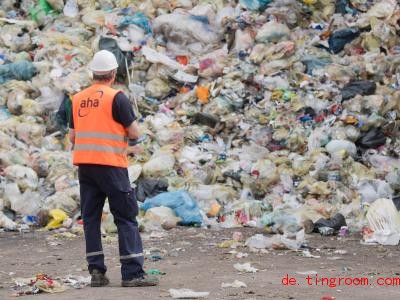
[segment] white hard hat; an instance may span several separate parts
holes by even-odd
[[[96,53],[93,58],[89,65],[90,68],[93,73],[100,74],[104,74],[109,72],[118,68],[118,63],[116,59],[116,58],[112,52],[105,50],[101,50]]]

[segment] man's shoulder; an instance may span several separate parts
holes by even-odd
[[[117,90],[117,94],[116,92],[115,97],[116,100],[121,101],[129,100],[125,93],[121,90]]]

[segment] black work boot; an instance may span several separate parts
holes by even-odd
[[[143,275],[142,277],[134,278],[130,280],[122,280],[121,286],[124,287],[139,287],[154,286],[158,285],[159,280],[156,277],[152,276],[147,276]]]
[[[91,272],[91,287],[98,287],[105,286],[109,284],[109,280],[106,275],[100,272],[99,270],[95,269]]]

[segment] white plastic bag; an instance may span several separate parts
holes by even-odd
[[[196,292],[192,290],[188,289],[169,289],[169,292],[172,298],[177,299],[190,299],[205,298],[209,296],[209,292]]]
[[[160,151],[155,153],[154,153],[150,160],[143,165],[143,172],[144,176],[149,177],[164,177],[171,173],[173,169],[175,162],[175,158],[173,154],[169,152],[164,152]]]
[[[357,186],[360,196],[361,194],[361,199],[363,203],[371,203],[378,199],[379,198],[391,198],[393,194],[393,191],[390,186],[386,181],[378,180],[361,180]]]
[[[385,245],[398,245],[400,238],[400,215],[393,203],[391,199],[382,198],[375,201],[369,208],[366,216],[369,223],[374,232],[374,237],[380,244]]]
[[[355,156],[357,152],[357,149],[354,143],[351,142],[346,140],[332,140],[326,145],[326,149],[331,155],[333,154],[344,150],[348,152],[351,156]]]
[[[234,267],[237,271],[241,272],[250,273],[255,273],[259,270],[251,266],[252,265],[248,262],[249,263],[240,264],[238,263],[234,265]]]
[[[77,4],[76,0],[67,0],[67,1],[64,7],[63,12],[65,16],[73,18],[77,16],[79,12],[78,4]]]
[[[9,230],[15,230],[17,225],[17,224],[10,219],[0,210],[0,228],[3,228]]]
[[[38,178],[36,173],[33,169],[19,165],[14,165],[7,167],[4,171],[5,175],[7,179],[16,183],[21,191],[24,191],[28,189],[35,190],[38,186]]]
[[[261,234],[257,234],[251,237],[246,240],[245,245],[250,248],[259,249],[268,249],[272,248],[273,243],[273,239],[267,237]]]

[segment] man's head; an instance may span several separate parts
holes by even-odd
[[[109,51],[105,50],[101,50],[95,54],[92,60],[89,65],[90,68],[93,73],[93,77],[94,81],[102,82],[106,83],[110,82],[110,83],[114,82],[117,73],[118,63],[113,53]]]

